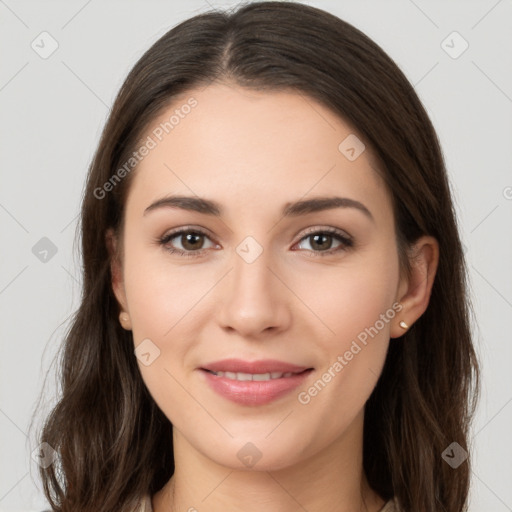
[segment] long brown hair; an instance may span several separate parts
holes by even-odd
[[[138,61],[126,79],[116,99],[90,167],[83,198],[80,223],[83,264],[83,288],[80,306],[67,333],[60,362],[61,397],[43,426],[40,441],[49,443],[58,454],[54,463],[41,471],[45,493],[55,511],[70,512],[132,510],[140,496],[158,491],[174,473],[172,425],[156,405],[143,382],[136,363],[132,336],[118,324],[119,307],[111,288],[110,259],[104,236],[110,227],[118,234],[123,222],[125,200],[135,169],[106,191],[104,186],[130,157],[145,129],[177,96],[195,87],[219,80],[264,91],[291,90],[322,103],[352,125],[374,151],[393,201],[399,254],[422,235],[433,235],[439,243],[440,259],[428,309],[403,337],[391,340],[383,372],[365,408],[364,445],[364,468],[370,486],[385,499],[395,497],[403,511],[460,512],[466,509],[470,477],[469,459],[454,470],[441,455],[453,441],[468,451],[468,430],[478,394],[478,366],[470,330],[471,307],[466,282],[466,269],[444,161],[436,133],[410,82],[380,47],[353,26],[320,9],[291,2],[259,2],[242,5],[232,13],[213,11],[192,17],[166,33]],[[409,264],[401,257],[402,270]]]

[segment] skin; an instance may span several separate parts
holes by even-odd
[[[362,467],[362,438],[364,407],[382,371],[390,339],[402,336],[401,319],[410,326],[427,308],[438,260],[438,244],[433,237],[423,237],[411,248],[412,274],[408,280],[400,275],[391,199],[377,171],[375,159],[369,147],[353,162],[337,149],[341,141],[356,131],[323,105],[294,92],[257,92],[226,83],[218,83],[181,95],[153,124],[168,120],[173,111],[193,96],[199,104],[138,164],[127,198],[124,229],[120,241],[109,233],[114,292],[126,317],[122,326],[133,331],[134,347],[148,337],[161,353],[148,367],[138,362],[144,382],[158,405],[173,424],[176,470],[168,484],[153,497],[154,512],[198,510],[242,510],[295,511],[303,507],[310,512],[379,510],[385,503],[368,485]],[[224,399],[207,386],[198,367],[230,356],[251,361],[270,358],[315,368],[305,385],[270,404],[258,406],[239,405]],[[398,301],[403,307],[307,405],[299,403],[297,393],[308,388],[351,347],[352,341]],[[372,214],[373,220],[355,208],[337,208],[286,218],[280,212],[287,202],[336,195],[362,202]],[[220,217],[176,208],[159,208],[143,213],[152,202],[172,193],[215,200],[224,208]],[[182,236],[175,237],[166,247],[203,251],[197,258],[172,254],[157,241],[173,229],[192,226],[209,232],[191,248]],[[324,251],[342,249],[325,256],[305,230],[319,232],[328,227],[337,228],[354,239],[354,247],[345,249],[336,238],[326,239]],[[250,264],[240,257],[235,248],[248,236],[253,237],[264,251]],[[250,469],[236,455],[250,441],[261,454],[261,459]]]

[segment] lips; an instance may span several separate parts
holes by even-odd
[[[246,405],[262,405],[273,401],[296,388],[306,379],[313,369],[275,360],[245,361],[237,359],[228,359],[207,364],[200,369],[206,381],[215,392],[235,403]]]
[[[225,360],[219,361],[207,364],[202,368],[214,372],[230,372],[235,373],[262,374],[275,372],[286,373],[299,373],[309,368],[275,360],[263,360],[250,362],[237,359],[227,359]]]

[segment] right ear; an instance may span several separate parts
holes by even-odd
[[[123,278],[122,265],[119,254],[118,245],[119,241],[112,228],[109,228],[106,233],[105,240],[109,256],[112,281],[111,283],[113,291],[116,297],[122,311],[127,311],[127,304]]]

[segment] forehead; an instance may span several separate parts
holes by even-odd
[[[128,198],[128,204],[135,199],[147,202],[167,193],[184,193],[216,198],[221,201],[238,206],[255,202],[261,208],[271,199],[295,200],[305,195],[336,193],[362,197],[372,195],[372,201],[380,201],[379,208],[389,207],[390,203],[371,148],[364,147],[356,131],[340,117],[313,99],[299,92],[287,91],[256,91],[232,85],[214,83],[206,87],[191,90],[179,96],[149,125],[140,142],[152,147],[136,166]]]

